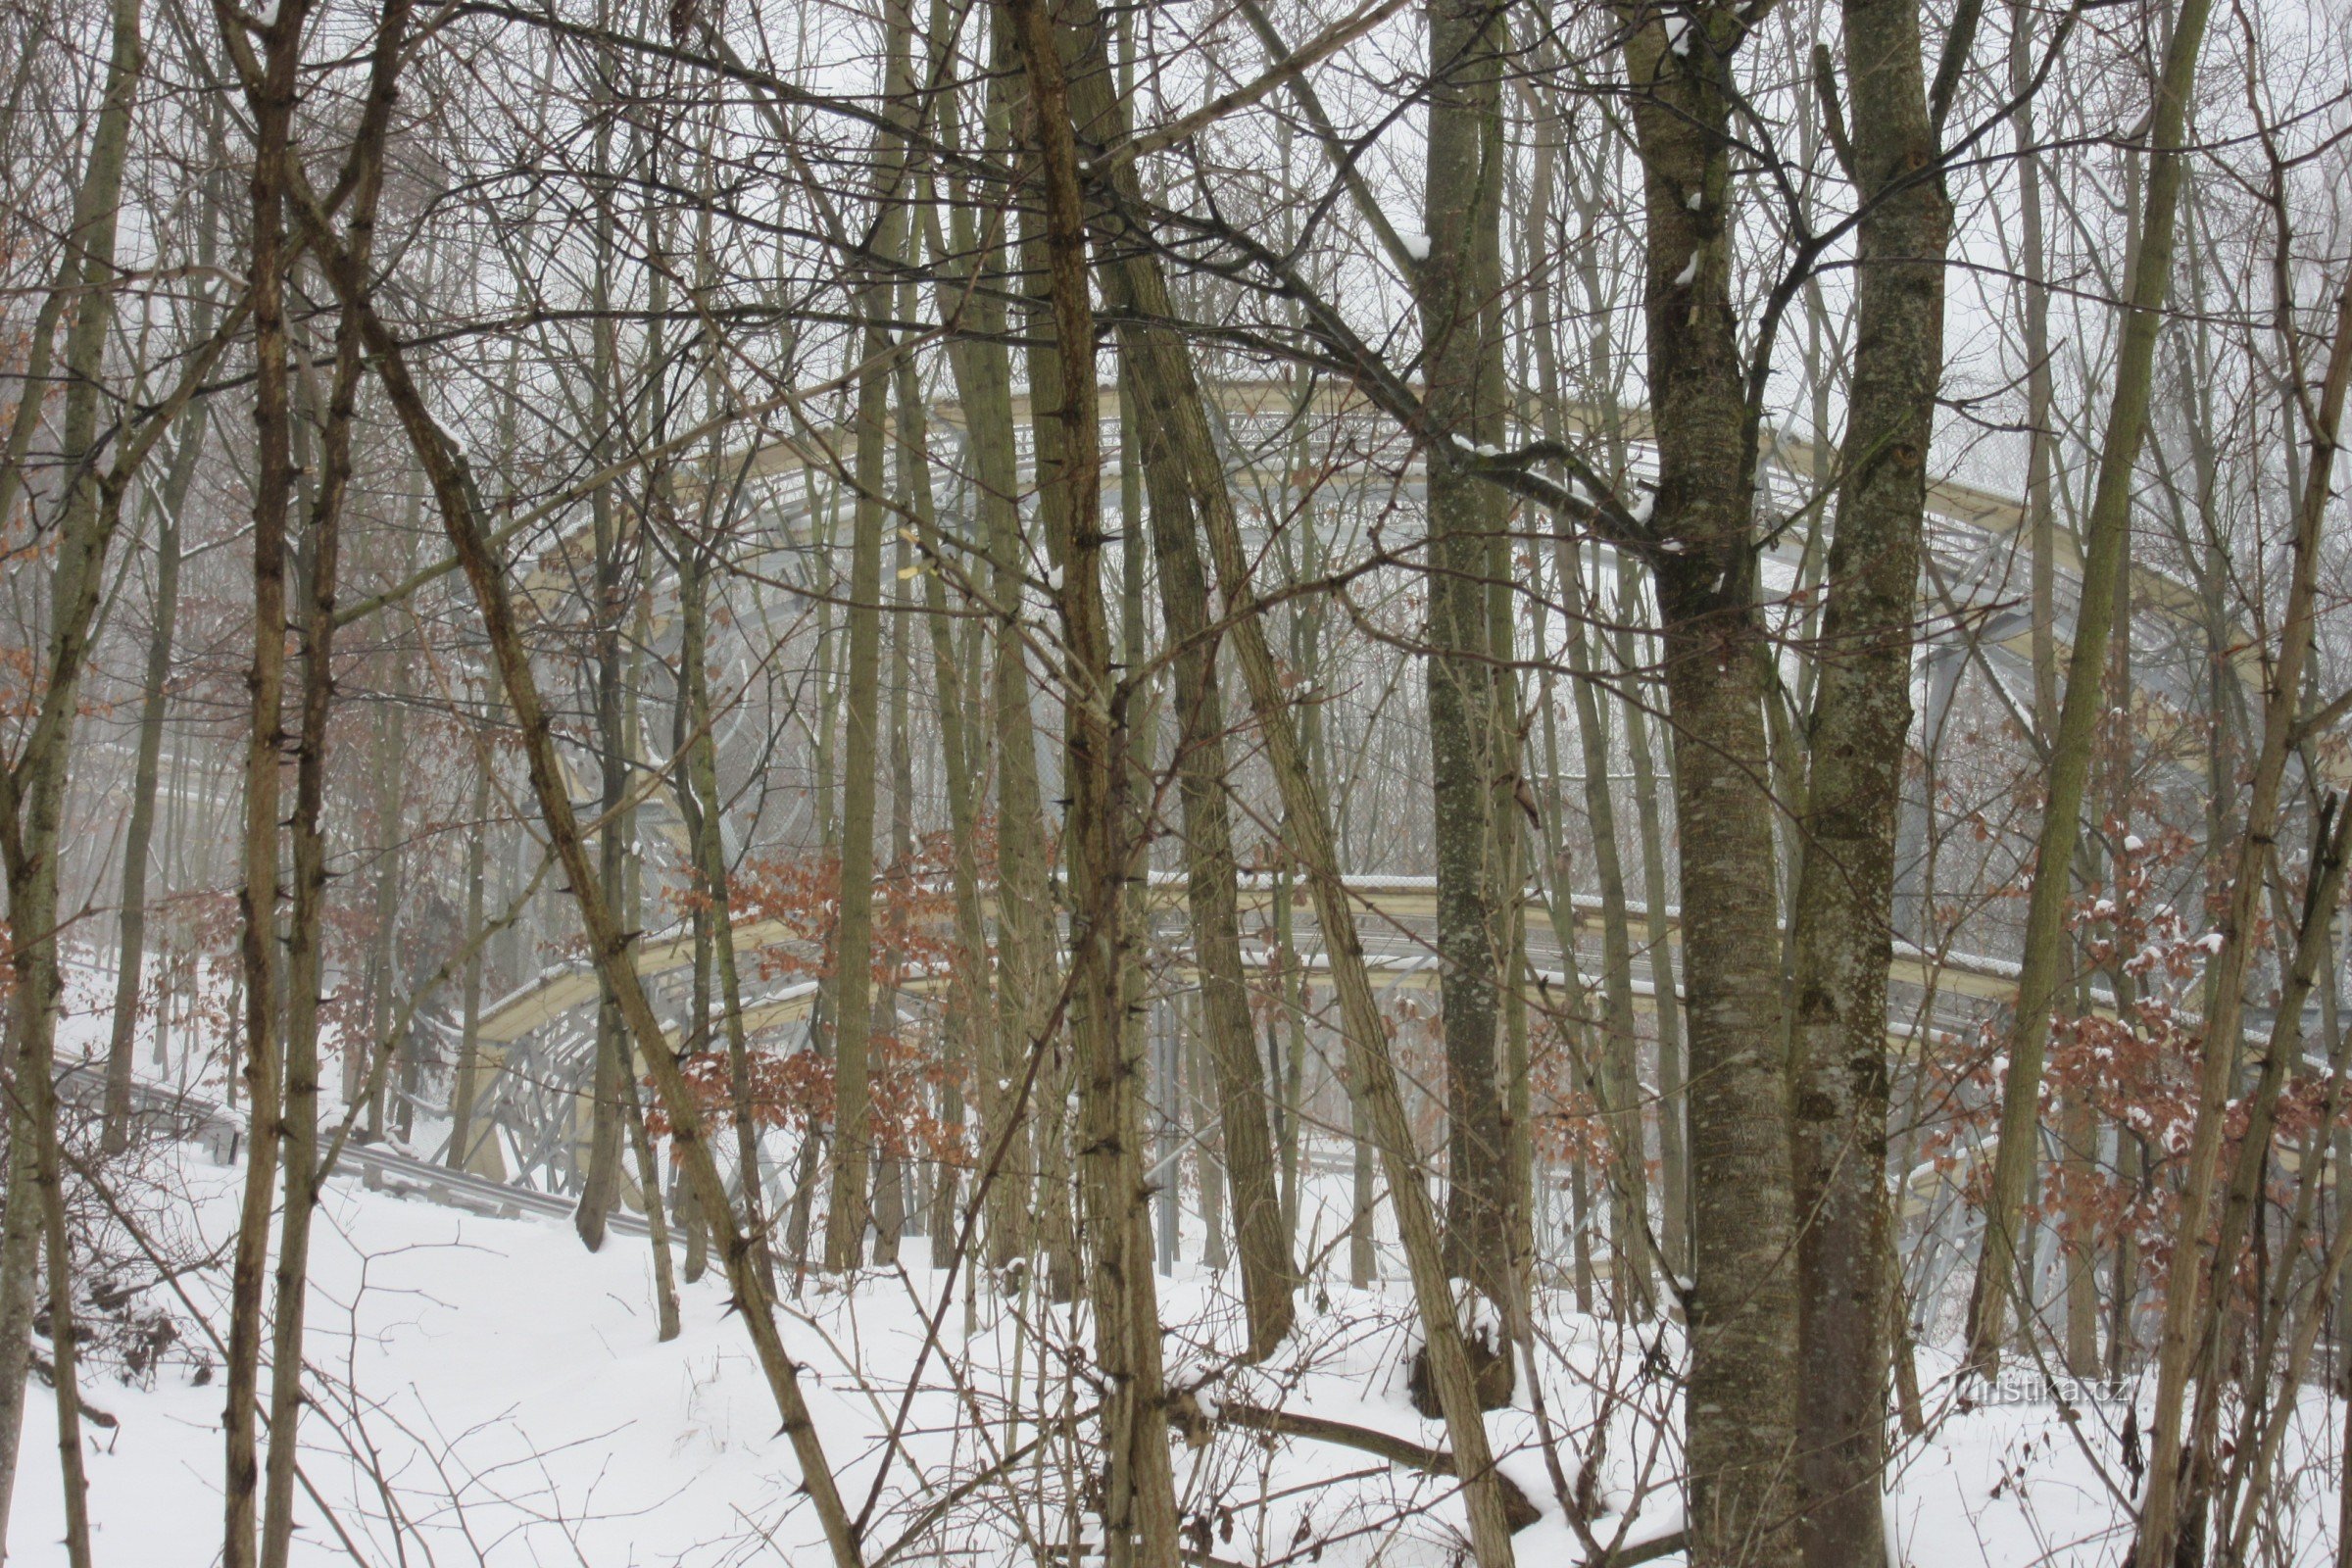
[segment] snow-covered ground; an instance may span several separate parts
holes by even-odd
[[[304,1563],[699,1564],[824,1559],[788,1446],[715,1274],[685,1290],[682,1337],[658,1345],[647,1247],[619,1236],[590,1255],[562,1221],[480,1217],[337,1180],[325,1201],[313,1274],[311,1353],[319,1403],[304,1422],[304,1476],[335,1515],[305,1498],[296,1559]],[[1037,1561],[1067,1536],[1070,1476],[1058,1442],[1034,1446],[1038,1406],[1084,1413],[1091,1396],[1064,1376],[1071,1323],[1032,1302],[956,1299],[902,1421],[899,1405],[945,1281],[929,1268],[869,1276],[850,1295],[810,1280],[796,1302],[787,1341],[809,1369],[809,1401],[854,1510],[881,1484],[867,1529],[870,1562]],[[1942,1410],[1930,1435],[1905,1446],[1887,1517],[1897,1561],[1921,1567],[2119,1562],[2119,1409],[2086,1410],[2073,1429],[2048,1403]],[[1226,1425],[1205,1447],[1175,1446],[1195,1543],[1227,1563],[1446,1564],[1461,1515],[1450,1485],[1332,1443],[1267,1441]],[[1490,1418],[1507,1471],[1546,1513],[1518,1539],[1527,1563],[1583,1562],[1537,1439],[1547,1422],[1570,1492],[1579,1488],[1604,1388],[1616,1392],[1607,1445],[1591,1486],[1597,1539],[1650,1540],[1679,1526],[1672,1454],[1653,1416],[1675,1343],[1561,1313],[1545,1324],[1545,1409],[1541,1421],[1527,1398]],[[1228,1294],[1189,1262],[1161,1281],[1172,1383],[1205,1384],[1203,1404],[1250,1399],[1444,1446],[1443,1427],[1414,1413],[1403,1394],[1407,1313],[1402,1296],[1310,1287],[1300,1329],[1273,1367],[1236,1373],[1218,1358],[1237,1331]],[[199,1568],[218,1555],[220,1389],[218,1355],[193,1326],[146,1389],[96,1381],[85,1394],[121,1425],[91,1434],[92,1513],[101,1562]],[[51,1406],[34,1386],[11,1539],[12,1560],[35,1565],[62,1557]],[[171,1250],[184,1255],[224,1244],[233,1223],[235,1172],[183,1148],[162,1187],[183,1194]],[[2279,1518],[2299,1561],[2328,1559],[2334,1490],[2316,1463],[2301,1480],[2311,1506]],[[220,1271],[185,1275],[183,1302],[220,1322]],[[2317,1397],[2307,1415],[2316,1452],[2335,1415]],[[1026,1391],[1017,1421],[1004,1396],[1015,1381]]]

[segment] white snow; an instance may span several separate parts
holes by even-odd
[[[1699,265],[1700,253],[1694,249],[1687,260],[1684,266],[1674,279],[1674,287],[1687,287],[1694,281]]]
[[[717,1272],[681,1291],[683,1334],[657,1344],[647,1244],[617,1234],[591,1255],[560,1218],[484,1219],[338,1178],[324,1196],[315,1244],[308,1349],[318,1405],[304,1416],[304,1473],[335,1512],[301,1499],[293,1561],[305,1568],[350,1563],[338,1526],[370,1563],[723,1565],[826,1561],[795,1462]],[[948,1489],[974,1480],[1007,1442],[1005,1400],[1019,1376],[1032,1413],[1043,1369],[1035,1332],[1014,1355],[1023,1318],[1045,1335],[1049,1367],[1093,1333],[1084,1315],[983,1296],[969,1317],[960,1295],[949,1305],[887,1470],[888,1438],[947,1281],[911,1240],[904,1278],[876,1271],[851,1291],[811,1276],[779,1314],[812,1415],[853,1509],[881,1482],[867,1540],[874,1556],[1005,1568],[1034,1560],[1001,1494],[982,1484],[940,1524],[908,1532]],[[1934,1348],[1920,1356],[1930,1431],[1895,1443],[1886,1511],[1893,1559],[1911,1568],[1979,1568],[1989,1563],[2112,1568],[2129,1542],[2115,1402],[2080,1404],[2077,1425],[2028,1388],[1960,1405],[1953,1359]],[[1211,1418],[1237,1400],[1284,1406],[1443,1446],[1444,1427],[1411,1409],[1402,1387],[1416,1334],[1410,1294],[1396,1275],[1366,1292],[1320,1274],[1306,1286],[1299,1327],[1266,1366],[1238,1369],[1238,1284],[1199,1266],[1199,1228],[1189,1226],[1173,1274],[1156,1277],[1172,1388],[1190,1391]],[[1218,1428],[1205,1447],[1173,1447],[1187,1511],[1232,1514],[1214,1556],[1233,1563],[1288,1561],[1301,1531],[1330,1538],[1318,1560],[1329,1568],[1433,1568],[1451,1559],[1465,1521],[1449,1481],[1367,1463],[1359,1450]],[[92,1379],[83,1396],[121,1424],[89,1435],[90,1503],[101,1562],[145,1568],[204,1568],[219,1555],[221,1389],[217,1351],[187,1310],[159,1289],[183,1330],[149,1388]],[[1569,1475],[1597,1447],[1598,1537],[1647,1542],[1680,1528],[1680,1330],[1579,1315],[1565,1290],[1544,1291],[1536,1305],[1545,1406]],[[177,1256],[220,1249],[235,1226],[239,1168],[211,1165],[193,1146],[168,1146],[137,1204]],[[2288,1568],[2332,1561],[2331,1455],[2343,1406],[2306,1390],[2285,1459]],[[1545,1513],[1516,1541],[1525,1562],[1583,1562],[1586,1554],[1555,1502],[1532,1402],[1524,1396],[1487,1419],[1500,1467]],[[52,1406],[37,1382],[30,1392],[10,1541],[17,1561],[47,1563],[62,1533]],[[217,1329],[225,1319],[225,1273],[217,1261],[181,1278],[192,1307]],[[1456,1287],[1465,1328],[1494,1336],[1504,1327],[1476,1293]],[[96,1043],[98,1018],[83,1013],[65,1032],[67,1049]],[[1307,1201],[1336,1215],[1345,1187]],[[1605,1407],[1611,1433],[1595,1446],[1590,1431]]]
[[[1396,237],[1409,257],[1416,263],[1427,262],[1431,252],[1431,239],[1425,232],[1413,229],[1397,229]]]
[[[312,1361],[330,1378],[322,1408],[306,1417],[304,1469],[373,1561],[394,1562],[396,1533],[412,1562],[719,1564],[824,1560],[786,1440],[715,1275],[685,1291],[682,1338],[656,1344],[645,1244],[616,1237],[592,1256],[560,1220],[486,1220],[338,1181],[323,1204],[312,1301]],[[2082,1406],[2080,1446],[2054,1403],[1956,1405],[1948,1358],[1923,1351],[1932,1431],[1898,1450],[1888,1528],[1910,1568],[1966,1568],[2012,1561],[2093,1568],[2115,1562],[2129,1534],[2097,1472],[2117,1466],[2120,1406]],[[1271,1368],[1229,1375],[1216,1345],[1236,1332],[1231,1291],[1188,1261],[1160,1283],[1171,1349],[1195,1345],[1169,1372],[1212,1414],[1233,1397],[1269,1401],[1442,1446],[1444,1428],[1411,1410],[1401,1392],[1412,1311],[1400,1283],[1367,1295],[1332,1285]],[[1216,1555],[1241,1562],[1281,1558],[1301,1522],[1388,1521],[1325,1550],[1324,1564],[1441,1564],[1463,1522],[1448,1484],[1402,1470],[1365,1471],[1360,1452],[1303,1442],[1263,1448],[1253,1436],[1224,1427],[1206,1449],[1175,1449],[1187,1498],[1235,1507],[1237,1538]],[[85,1392],[122,1424],[92,1437],[91,1504],[105,1562],[197,1568],[217,1556],[220,1383],[175,1358],[148,1391],[99,1384]],[[850,1497],[863,1499],[940,1280],[912,1245],[911,1286],[875,1276],[849,1298],[813,1281],[783,1318],[815,1419]],[[1562,1309],[1556,1293],[1543,1306],[1548,1414],[1561,1431],[1584,1431],[1603,1387],[1625,1394],[1603,1466],[1604,1541],[1634,1512],[1627,1540],[1648,1541],[1681,1525],[1672,1485],[1680,1422],[1656,1421],[1663,1385],[1641,1379],[1648,1336]],[[974,1472],[1003,1421],[983,1437],[956,1419],[957,1403],[935,1352],[871,1530],[878,1552],[945,1487]],[[1583,1560],[1555,1502],[1526,1399],[1488,1418],[1503,1468],[1546,1512],[1517,1543],[1524,1561]],[[33,1387],[11,1543],[28,1564],[60,1538],[51,1408]],[[997,1409],[1011,1341],[1011,1314],[987,1301],[966,1341],[960,1301],[947,1312],[944,1348],[980,1401]],[[979,1506],[910,1555],[997,1565],[1024,1561],[999,1509]],[[236,1173],[182,1154],[196,1231],[218,1243],[233,1224]],[[307,1568],[350,1560],[307,1498],[294,1558]],[[2297,1562],[2326,1562],[2333,1509],[2312,1509]],[[2341,1410],[2315,1394],[2296,1443],[2316,1447]],[[217,1272],[189,1279],[208,1316],[221,1305]],[[1494,1332],[1492,1311],[1465,1290],[1466,1328]],[[1663,1353],[1679,1367],[1683,1350],[1669,1328]]]

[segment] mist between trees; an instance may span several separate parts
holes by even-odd
[[[2321,5],[1765,0],[752,4],[695,0],[74,0],[0,11],[0,858],[7,879],[6,1215],[0,1242],[0,1552],[121,1562],[144,1487],[200,1485],[184,1561],[833,1561],[1789,1565],[2352,1563],[2344,906],[2352,644],[2337,441],[2352,366],[2352,23]],[[696,1391],[488,1439],[368,1303],[420,1223],[387,1189],[503,1237],[414,1287],[522,1314],[542,1358],[685,1370]],[[648,1485],[703,1428],[705,1352],[760,1411],[728,1477],[608,1514],[576,1448]]]

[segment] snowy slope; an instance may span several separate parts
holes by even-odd
[[[592,1256],[561,1221],[486,1219],[337,1181],[326,1201],[315,1258],[310,1359],[321,1394],[304,1428],[304,1470],[348,1541],[306,1499],[298,1562],[635,1565],[820,1562],[824,1555],[765,1392],[714,1276],[685,1291],[682,1338],[657,1345],[646,1245],[617,1238]],[[948,1357],[930,1356],[895,1451],[885,1443],[943,1281],[922,1269],[869,1278],[850,1299],[808,1283],[787,1341],[810,1369],[809,1401],[855,1510],[888,1465],[866,1537],[872,1561],[1034,1562],[1066,1537],[1067,1512],[1035,1499],[1064,1497],[1076,1480],[1056,1445],[1023,1451],[1017,1489],[985,1473],[993,1456],[1037,1436],[1029,1421],[1007,1427],[1004,1391],[1018,1376],[1035,1412],[1041,1356],[1009,1307],[986,1301],[968,1321],[960,1294],[942,1319]],[[2080,1445],[2050,1405],[1946,1411],[1931,1436],[1906,1447],[1888,1522],[1898,1560],[1922,1568],[2119,1562],[2121,1508],[2100,1474],[2125,1482],[2105,1410],[2084,1412]],[[1337,1445],[1267,1441],[1226,1426],[1206,1447],[1176,1449],[1195,1540],[1222,1562],[1443,1564],[1461,1517],[1450,1485]],[[1302,1326],[1276,1367],[1233,1374],[1215,1350],[1236,1339],[1233,1303],[1188,1263],[1162,1283],[1172,1384],[1206,1384],[1203,1403],[1246,1398],[1443,1446],[1443,1428],[1413,1412],[1402,1395],[1403,1298],[1310,1290]],[[85,1393],[122,1424],[92,1437],[92,1512],[102,1563],[201,1568],[218,1554],[220,1380],[195,1330],[149,1390],[98,1383]],[[1680,1354],[1670,1338],[1625,1339],[1607,1325],[1562,1313],[1546,1323],[1545,1411],[1572,1490],[1606,1388],[1616,1389],[1609,1439],[1591,1490],[1606,1543],[1638,1497],[1637,1543],[1678,1528],[1671,1441],[1649,1415],[1664,1385],[1642,1375]],[[1586,1553],[1562,1518],[1527,1399],[1490,1419],[1506,1470],[1547,1514],[1518,1540],[1527,1563],[1579,1563]],[[13,1562],[62,1559],[51,1408],[35,1385],[10,1544]],[[235,1175],[183,1149],[178,1176],[193,1227],[215,1245],[229,1235]],[[2313,1466],[2314,1507],[2279,1522],[2302,1562],[2324,1561],[2331,1541],[2332,1490]],[[206,1270],[183,1281],[191,1300],[218,1321],[221,1274]],[[1048,1404],[1090,1401],[1046,1356]],[[1029,1303],[1028,1320],[1058,1344],[1073,1325]],[[2315,1398],[2312,1431],[2337,1416]]]

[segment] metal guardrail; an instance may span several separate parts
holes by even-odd
[[[577,1206],[571,1199],[453,1169],[380,1144],[346,1142],[331,1177],[355,1174],[370,1189],[417,1197],[441,1205],[494,1217],[518,1217],[527,1213],[568,1220]],[[133,1115],[151,1132],[176,1141],[201,1144],[217,1164],[232,1162],[246,1131],[244,1123],[217,1102],[134,1079],[131,1092]],[[57,1092],[69,1103],[96,1105],[106,1090],[102,1071],[79,1063],[61,1072]],[[608,1218],[608,1228],[622,1235],[645,1237],[650,1230],[644,1217],[619,1209]]]

